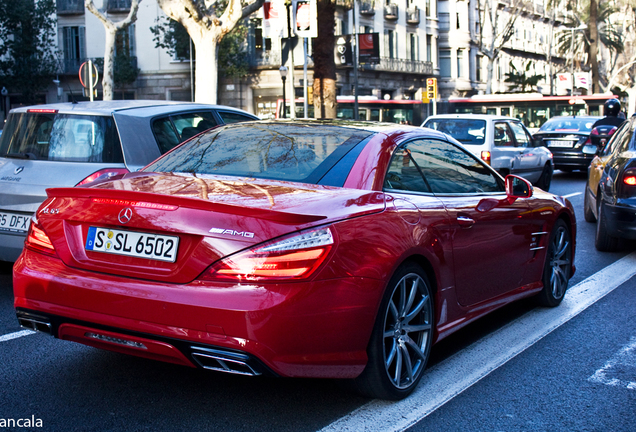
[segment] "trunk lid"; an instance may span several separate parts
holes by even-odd
[[[89,188],[60,188],[47,190],[49,198],[37,213],[40,224],[50,237],[60,258],[69,266],[87,270],[166,282],[181,283],[190,282],[214,262],[238,251],[292,232],[345,219],[383,211],[385,207],[384,193],[277,181],[177,174],[158,174],[134,173],[123,179],[101,183]],[[110,241],[121,248],[116,253],[87,250],[87,239],[93,239],[101,231],[101,240]],[[170,237],[179,237],[174,263],[165,257],[158,258],[152,244],[167,245]],[[126,249],[137,250],[150,249],[150,255],[132,256]],[[106,231],[112,232],[112,239],[107,237]]]

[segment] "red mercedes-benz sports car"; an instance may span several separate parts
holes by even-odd
[[[559,305],[574,271],[576,220],[569,201],[534,188],[520,176],[503,178],[450,137],[433,130],[406,126],[352,122],[299,121],[295,122],[253,122],[222,126],[194,137],[140,171],[83,187],[48,189],[48,197],[32,219],[24,250],[14,267],[15,306],[20,324],[67,341],[178,364],[241,374],[348,379],[362,394],[395,400],[407,396],[419,382],[433,344],[485,314],[520,298],[535,296],[543,306]]]

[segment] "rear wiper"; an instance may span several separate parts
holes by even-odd
[[[2,156],[9,158],[22,159],[35,159],[37,158],[35,154],[31,153],[24,153],[18,152],[20,153],[8,153]]]

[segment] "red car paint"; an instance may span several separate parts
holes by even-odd
[[[518,199],[502,193],[442,196],[431,194],[405,194],[383,191],[384,178],[392,155],[401,143],[420,137],[442,138],[442,134],[423,129],[394,126],[373,134],[353,164],[342,188],[272,180],[211,175],[136,173],[85,188],[52,189],[36,214],[37,222],[52,242],[54,253],[44,253],[27,246],[14,266],[15,308],[21,312],[52,318],[55,336],[101,348],[191,366],[198,364],[181,346],[188,345],[246,353],[276,375],[294,377],[354,378],[365,369],[370,336],[387,283],[398,267],[408,259],[421,265],[429,275],[433,289],[435,315],[433,337],[434,343],[496,308],[541,291],[546,252],[543,248],[558,217],[565,220],[574,240],[577,229],[573,209],[567,200],[536,190],[531,197]],[[305,279],[215,281],[211,271],[221,259],[264,243],[318,227],[328,227],[334,240],[323,263]],[[89,226],[178,235],[181,241],[175,263],[84,250]],[[133,209],[129,224],[118,219],[122,209]]]

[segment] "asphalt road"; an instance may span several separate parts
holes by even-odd
[[[42,426],[15,430],[73,431],[295,431],[337,430],[490,431],[632,431],[636,422],[636,278],[629,279],[569,319],[544,331],[541,326],[568,313],[569,304],[552,310],[539,310],[530,302],[520,302],[479,321],[434,347],[429,368],[430,380],[424,380],[419,393],[399,404],[368,400],[344,391],[336,381],[324,380],[250,378],[203,371],[102,351],[38,334],[23,335],[13,313],[10,266],[0,265],[0,432],[5,419],[28,419]],[[582,215],[584,175],[556,173],[551,192],[569,196],[577,211],[579,226],[576,263],[578,269],[569,286],[586,283],[582,296],[595,290],[594,284],[611,285],[613,266],[603,283],[594,280],[609,265],[631,259],[636,246],[628,244],[618,253],[598,253],[594,247],[594,225],[585,222]],[[502,346],[517,345],[522,347],[502,361],[493,362]],[[521,330],[536,326],[540,338],[527,338]],[[493,363],[482,376],[474,372]],[[456,389],[450,396],[443,398],[444,389]],[[616,277],[624,273],[625,265],[616,269]],[[424,404],[432,404],[436,409],[423,411]],[[467,379],[476,374],[475,382]]]

